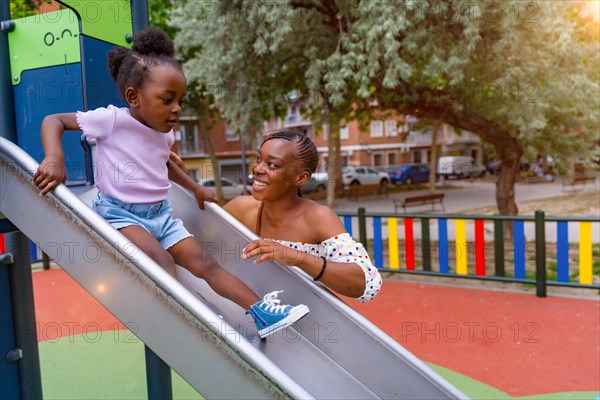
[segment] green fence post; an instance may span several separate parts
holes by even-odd
[[[359,240],[363,245],[366,251],[368,251],[367,241],[366,226],[365,208],[361,207],[359,208],[358,209],[358,213],[359,235]]]
[[[495,276],[501,277],[505,277],[504,254],[504,243],[503,224],[503,220],[494,220],[494,233],[495,255]]]
[[[536,241],[535,245],[536,249],[536,293],[538,297],[546,297],[546,258],[545,245],[546,247],[545,238],[545,215],[544,211],[537,210],[535,213],[535,228],[536,236],[535,234]]]
[[[427,218],[421,218],[422,240],[422,253],[423,271],[431,271],[431,263],[430,244],[430,240],[429,219]]]

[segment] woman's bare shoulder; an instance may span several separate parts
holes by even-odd
[[[260,202],[251,196],[239,196],[234,198],[224,205],[223,208],[234,217],[246,225],[247,219],[254,217],[258,209]]]
[[[309,224],[316,228],[322,238],[325,239],[340,233],[345,232],[345,229],[339,217],[333,209],[327,206],[311,201],[312,204],[309,205],[306,213]]]

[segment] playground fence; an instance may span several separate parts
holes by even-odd
[[[459,214],[397,213],[366,212],[364,208],[359,208],[357,212],[338,212],[348,232],[355,237],[354,231],[372,256],[374,265],[383,272],[414,274],[531,284],[536,286],[536,295],[545,298],[547,286],[564,286],[581,288],[600,289],[600,243],[598,231],[600,227],[600,217],[546,217],[544,211],[537,211],[534,216],[466,215]]]

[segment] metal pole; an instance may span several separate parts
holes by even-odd
[[[149,348],[145,346],[146,369],[148,400],[169,400],[173,399],[172,392],[171,371],[169,366],[157,355]]]
[[[132,26],[134,34],[144,29],[149,26],[149,21],[148,0],[131,0],[131,11],[133,26]]]
[[[21,350],[13,354],[13,360],[18,363],[20,386],[22,399],[42,399],[42,389],[35,312],[31,265],[29,254],[29,240],[21,231],[5,234],[6,244],[6,249],[13,254],[14,262],[9,268],[9,283],[11,292],[16,350]]]
[[[535,245],[536,249],[536,293],[538,297],[546,297],[546,255],[545,248],[546,244],[545,237],[545,215],[544,211],[537,210],[535,213],[535,221],[536,241]]]
[[[0,35],[0,128],[0,136],[16,143],[17,139],[15,123],[14,107],[11,72],[10,67],[10,59],[8,45],[8,33],[14,26],[10,20],[10,4],[9,0],[1,0],[0,11],[1,30]]]

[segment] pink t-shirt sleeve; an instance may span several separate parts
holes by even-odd
[[[97,109],[85,112],[77,111],[76,116],[77,122],[84,135],[89,139],[95,139],[100,140],[108,138],[112,133],[116,122],[117,110],[114,106],[108,106],[108,108],[97,108]]]

